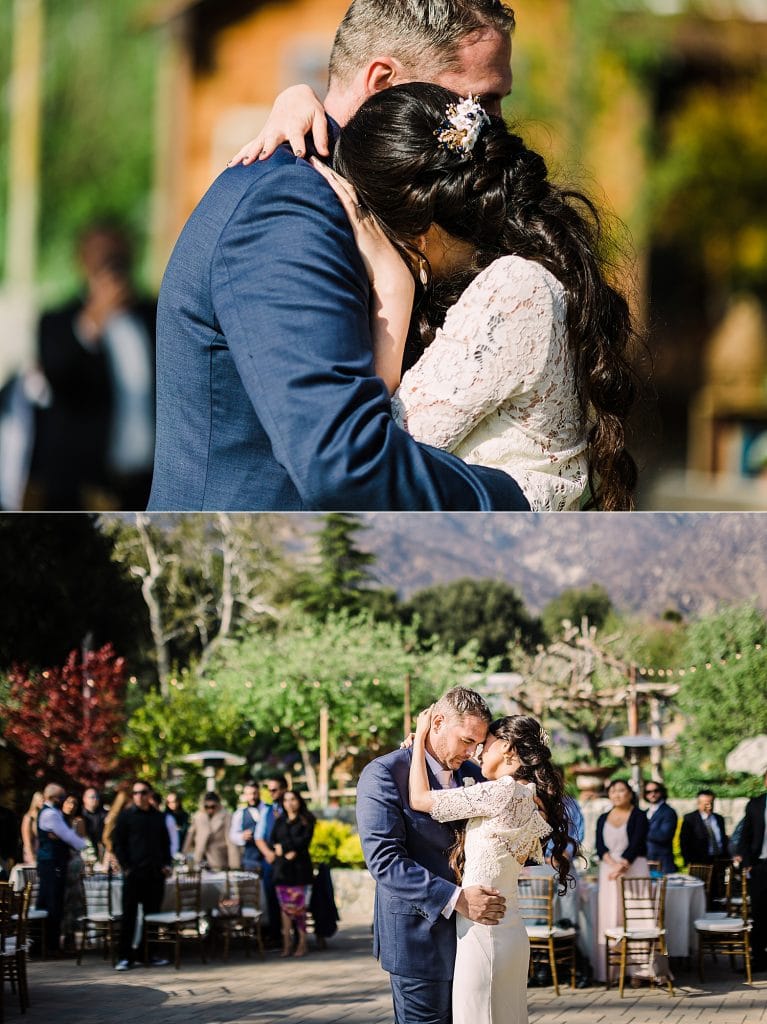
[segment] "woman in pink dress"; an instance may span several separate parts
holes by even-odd
[[[636,806],[636,795],[626,781],[617,779],[610,782],[607,793],[613,807],[598,819],[596,833],[596,848],[599,861],[597,940],[597,957],[593,967],[596,980],[605,982],[605,930],[622,925],[623,921],[620,879],[626,877],[648,877],[647,844],[648,821],[646,814]]]

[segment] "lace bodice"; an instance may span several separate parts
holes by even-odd
[[[586,427],[577,394],[568,342],[566,297],[561,283],[540,264],[513,255],[500,258],[482,271],[448,312],[443,326],[416,365],[405,373],[392,401],[394,419],[418,440],[454,453],[467,462],[503,469],[516,479],[534,510],[563,510],[578,507],[587,482]]]
[[[497,780],[460,788],[432,791],[433,802],[431,815],[440,822],[469,818],[466,828],[464,885],[497,883],[502,874],[516,877],[524,861],[530,859],[540,863],[543,859],[540,840],[552,831],[539,812],[531,789],[507,775]]]

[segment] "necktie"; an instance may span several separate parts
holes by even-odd
[[[443,789],[451,788],[453,783],[453,772],[448,769],[441,769],[438,774],[440,784]]]
[[[708,848],[709,855],[715,856],[720,852],[719,847],[719,842],[713,828],[711,817],[709,816],[704,819],[704,824],[708,833]]]

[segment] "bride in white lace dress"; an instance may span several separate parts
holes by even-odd
[[[390,389],[394,419],[418,440],[452,452],[466,461],[504,469],[518,481],[533,510],[578,510],[587,491],[593,506],[608,510],[631,509],[637,472],[625,442],[625,423],[636,392],[626,354],[633,332],[627,300],[606,281],[597,212],[584,196],[550,182],[544,161],[497,117],[489,117],[472,97],[465,100],[438,86],[412,82],[386,90],[368,99],[343,127],[334,152],[335,173],[314,158],[312,162],[337,193],[349,217],[372,284],[372,328],[376,371]],[[264,132],[234,159],[267,155],[263,138],[302,136],[295,126],[316,123],[318,101],[307,87],[295,87],[282,98]],[[403,255],[402,274],[393,276],[392,245]],[[410,331],[414,290],[419,339]]]
[[[527,1024],[528,937],[518,909],[517,879],[526,860],[542,861],[541,839],[552,834],[560,881],[566,884],[569,870],[567,825],[564,812],[562,775],[551,763],[547,739],[538,722],[527,716],[511,716],[492,722],[480,757],[483,774],[489,781],[468,787],[430,790],[426,766],[425,743],[431,721],[431,708],[420,714],[413,744],[410,777],[410,805],[416,810],[427,812],[438,821],[468,820],[452,862],[461,878],[462,886],[479,884],[496,888],[506,898],[506,913],[498,925],[479,924],[457,915],[457,948],[453,986],[453,1024]],[[515,776],[532,776],[538,781],[521,782]]]

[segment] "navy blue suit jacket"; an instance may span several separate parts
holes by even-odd
[[[269,161],[231,168],[218,177],[188,220],[168,264],[159,296],[157,342],[157,440],[150,510],[521,510],[530,507],[515,482],[503,472],[464,464],[456,457],[418,443],[393,423],[386,386],[374,373],[370,328],[368,279],[346,215],[331,188],[308,163],[281,147]]]
[[[444,917],[442,911],[451,899],[457,884],[448,862],[448,853],[455,840],[454,824],[437,822],[427,814],[411,810],[408,799],[408,782],[411,757],[411,750],[397,750],[370,763],[361,774],[357,789],[357,822],[366,864],[376,883],[374,918],[374,954],[387,972],[405,977],[436,981],[449,981],[453,978],[456,947],[455,921]],[[468,775],[481,782],[483,776],[475,765],[467,761],[457,773],[459,780]],[[431,788],[440,788],[427,765]]]
[[[649,860],[655,860],[660,862],[663,873],[673,873],[676,869],[673,853],[673,839],[676,831],[678,819],[677,814],[665,801],[659,804],[652,817],[648,817],[647,852]]]

